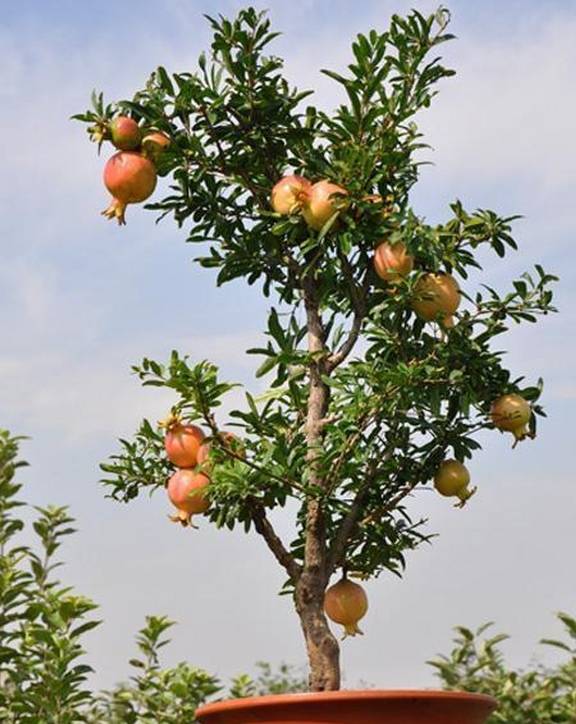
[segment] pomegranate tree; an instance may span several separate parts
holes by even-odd
[[[124,205],[145,199],[154,188],[157,174],[171,176],[168,195],[152,206],[164,217],[173,217],[189,242],[200,244],[198,264],[218,271],[218,284],[241,280],[260,285],[270,303],[264,344],[248,352],[261,357],[257,398],[247,390],[243,405],[227,397],[236,385],[222,380],[215,365],[174,352],[165,364],[146,358],[135,369],[143,383],[170,391],[177,425],[170,430],[146,420],[103,468],[110,496],[128,501],[146,489],[164,489],[185,521],[202,507],[205,524],[256,532],[285,572],[307,649],[312,690],[337,689],[340,684],[340,646],[329,621],[340,621],[352,634],[365,611],[372,576],[401,573],[410,552],[432,536],[422,522],[411,518],[411,500],[422,491],[456,499],[461,516],[495,483],[482,479],[472,500],[473,455],[492,440],[485,431],[508,430],[516,441],[535,437],[542,389],[508,368],[500,351],[509,324],[531,322],[552,311],[551,276],[540,267],[499,291],[480,264],[490,250],[500,259],[517,248],[512,229],[515,217],[453,203],[439,222],[430,224],[413,206],[411,193],[421,168],[422,144],[415,120],[436,94],[437,82],[454,74],[437,58],[439,46],[448,39],[446,11],[427,17],[413,10],[407,18],[393,16],[390,31],[360,35],[353,44],[353,57],[345,75],[324,71],[342,87],[347,101],[331,114],[318,109],[282,77],[282,61],[265,53],[273,37],[266,15],[249,8],[232,20],[209,19],[214,33],[211,58],[201,55],[198,72],[169,74],[160,67],[133,99],[107,105],[96,95],[93,110],[79,116],[100,144],[112,118],[128,112],[144,133],[141,150],[121,151],[108,163],[105,182],[115,199],[108,215],[123,218]],[[270,513],[290,502],[297,511],[295,539],[286,542],[275,530]],[[146,139],[151,131],[164,134],[170,146],[152,162]],[[188,290],[175,289],[173,303],[188,304]],[[344,570],[363,581],[339,580]],[[371,608],[387,604],[372,598]],[[223,431],[236,430],[238,441]]]

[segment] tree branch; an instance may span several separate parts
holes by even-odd
[[[372,470],[371,474],[367,475],[363,483],[359,488],[353,501],[348,511],[342,520],[330,547],[327,564],[328,575],[331,575],[338,566],[341,565],[347,542],[357,524],[364,505],[366,495],[375,475],[375,470]]]
[[[250,503],[251,509],[251,516],[257,531],[264,539],[276,559],[287,572],[292,581],[296,583],[301,573],[301,566],[297,563],[292,555],[285,547],[283,543],[274,530],[266,515],[264,507],[258,503],[255,499],[251,499]]]
[[[327,569],[330,575],[340,565],[342,565],[347,542],[358,524],[364,505],[367,492],[377,476],[380,468],[383,462],[387,462],[393,456],[393,449],[389,449],[381,459],[377,461],[373,460],[368,469],[366,476],[339,527],[334,537],[328,554]],[[396,498],[387,505],[392,509],[397,505]]]
[[[259,472],[270,479],[292,488],[304,494],[306,493],[305,488],[295,481],[278,476],[233,450],[225,441],[217,425],[214,414],[206,410],[203,410],[204,419],[211,431],[212,435],[212,439],[216,441],[223,452],[229,457],[238,460],[254,470]]]
[[[344,273],[348,281],[350,288],[350,296],[352,305],[354,312],[352,326],[346,339],[338,351],[332,354],[326,361],[326,367],[328,372],[332,371],[344,361],[353,349],[358,339],[366,313],[366,304],[367,296],[370,284],[369,269],[366,270],[361,287],[358,287],[354,279],[353,272],[350,262],[346,256],[339,250],[338,255],[340,259]]]

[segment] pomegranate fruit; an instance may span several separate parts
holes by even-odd
[[[124,151],[131,151],[137,149],[140,145],[142,138],[142,133],[140,128],[135,120],[126,116],[117,116],[110,124],[110,135],[113,145],[118,149]]]
[[[501,396],[492,403],[490,413],[492,421],[496,428],[502,431],[512,432],[515,438],[515,444],[530,435],[528,425],[531,418],[532,412],[530,405],[524,398],[517,394],[513,393]]]
[[[177,514],[171,519],[176,522],[180,522],[184,525],[189,525],[192,515],[206,512],[210,504],[205,490],[209,485],[210,481],[207,475],[188,469],[182,469],[175,472],[168,481],[167,486],[168,497],[177,510]]]
[[[324,609],[327,616],[336,623],[343,625],[345,630],[344,637],[363,633],[357,625],[359,620],[363,618],[368,609],[368,601],[365,591],[360,585],[349,580],[344,576],[341,580],[326,590],[324,600]]]
[[[245,458],[245,451],[241,441],[237,436],[229,432],[219,433],[223,439],[224,446],[243,458]],[[203,442],[200,446],[197,459],[198,463],[203,466],[203,469],[209,469],[209,464],[208,463],[211,445],[210,439]]]
[[[375,251],[374,258],[374,267],[378,276],[385,281],[391,284],[397,283],[401,278],[406,276],[413,270],[414,264],[414,257],[408,253],[404,244],[400,242],[393,244],[386,242],[381,242]]]
[[[193,468],[200,462],[199,457],[199,452],[205,436],[203,431],[198,426],[191,424],[184,424],[177,420],[168,423],[164,444],[168,459],[176,466],[182,468]]]
[[[157,178],[155,168],[151,161],[140,154],[132,151],[120,151],[112,156],[106,164],[104,171],[104,184],[113,197],[111,204],[102,214],[111,219],[116,218],[120,225],[125,224],[125,211],[128,204],[142,202],[152,194],[156,185]]]
[[[163,133],[154,131],[146,135],[143,139],[141,144],[142,154],[147,158],[156,163],[170,144],[170,139]]]
[[[469,489],[470,477],[468,469],[461,462],[451,459],[442,462],[436,472],[434,478],[434,485],[436,490],[442,495],[448,497],[458,497],[462,506],[474,493],[475,489]]]
[[[312,185],[306,178],[296,175],[290,175],[284,177],[276,183],[271,192],[271,205],[275,212],[284,215],[289,215],[301,210],[308,198]]]
[[[445,328],[453,327],[454,322],[452,316],[459,306],[461,299],[459,286],[454,277],[446,273],[427,273],[420,278],[415,286],[415,291],[412,303],[412,307],[417,316],[426,321],[432,321],[440,317],[440,323]]]
[[[341,198],[349,193],[343,188],[327,180],[323,180],[316,183],[312,186],[307,200],[302,209],[302,213],[307,224],[312,228],[318,231],[323,227],[333,214],[347,206],[347,201]],[[334,196],[337,194],[341,196]]]

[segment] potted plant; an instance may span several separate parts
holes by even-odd
[[[389,30],[356,37],[347,75],[323,71],[343,87],[347,100],[331,115],[303,102],[310,93],[297,91],[282,77],[282,60],[265,54],[274,37],[267,15],[248,8],[232,20],[208,18],[214,32],[211,56],[200,55],[198,72],[169,74],[160,66],[132,100],[105,105],[101,94],[93,97],[94,110],[78,115],[99,145],[109,139],[118,151],[106,162],[104,181],[113,198],[104,215],[125,224],[126,205],[142,202],[153,193],[157,175],[171,177],[170,193],[147,207],[188,228],[187,241],[201,246],[200,265],[218,270],[218,285],[237,279],[259,285],[272,302],[266,327],[267,343],[247,352],[262,357],[255,376],[270,381],[266,393],[256,397],[246,391],[246,405],[231,411],[225,427],[216,410],[234,385],[220,379],[216,367],[207,361],[192,362],[175,351],[165,365],[147,358],[134,368],[144,384],[172,389],[175,404],[160,425],[148,421],[102,466],[110,496],[128,502],[146,488],[165,488],[176,509],[173,519],[187,527],[198,514],[219,527],[241,526],[260,535],[286,574],[285,592],[292,594],[308,654],[310,694],[209,705],[197,712],[201,723],[268,721],[482,723],[495,705],[486,697],[448,692],[340,692],[340,646],[328,620],[343,624],[347,634],[354,635],[368,602],[361,582],[385,572],[402,573],[406,553],[430,537],[406,509],[409,497],[428,487],[463,507],[474,493],[466,463],[480,447],[476,435],[487,428],[509,432],[515,443],[535,434],[540,388],[512,375],[490,343],[513,322],[530,322],[552,310],[551,277],[538,265],[533,275],[524,274],[503,297],[490,287],[475,293],[468,272],[479,270],[478,250],[490,247],[500,258],[518,247],[510,233],[513,220],[488,210],[468,211],[455,201],[445,223],[429,224],[410,207],[410,190],[417,180],[422,142],[414,118],[429,106],[439,81],[453,74],[434,54],[448,39],[448,11],[392,17]],[[290,501],[298,503],[296,539],[291,542],[280,540],[268,513]]]

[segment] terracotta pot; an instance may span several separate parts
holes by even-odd
[[[230,700],[206,705],[197,710],[196,716],[201,724],[454,724],[484,724],[497,705],[496,701],[488,696],[459,692],[416,690],[365,690],[279,695]]]

